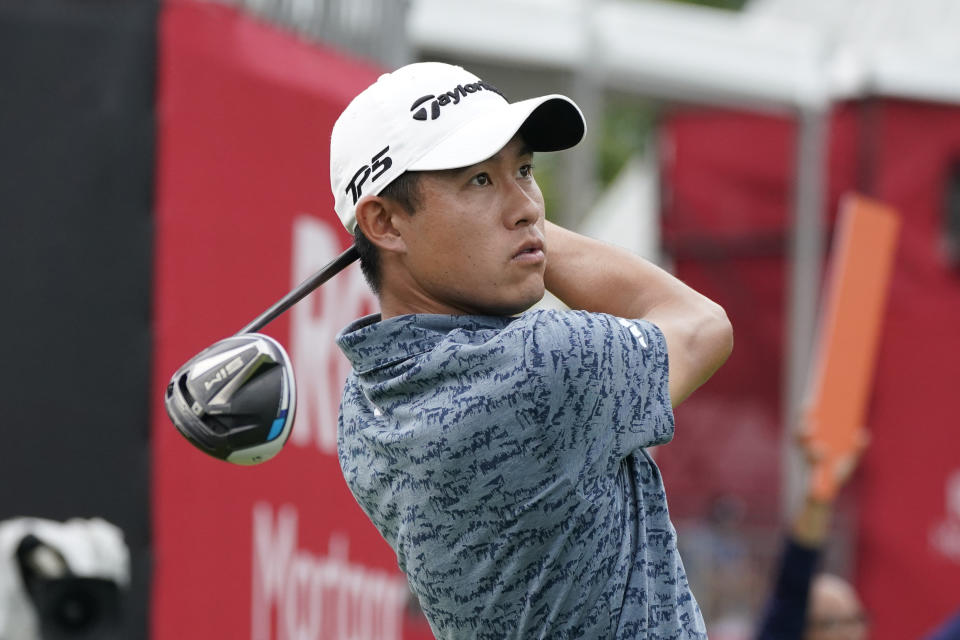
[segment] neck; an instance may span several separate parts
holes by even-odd
[[[379,297],[382,319],[409,314],[426,314],[467,315],[475,312],[472,310],[458,307],[454,305],[441,303],[429,297],[421,291],[417,290],[403,289],[399,291],[394,288],[383,286]]]

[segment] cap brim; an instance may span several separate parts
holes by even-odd
[[[472,120],[453,132],[439,144],[409,166],[407,170],[424,171],[460,168],[481,162],[495,155],[519,132],[532,151],[557,151],[575,146],[583,137],[586,131],[586,125],[582,114],[574,102],[564,96],[554,94],[508,104]]]

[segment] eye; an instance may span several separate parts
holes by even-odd
[[[483,172],[476,175],[471,178],[470,183],[479,186],[486,186],[492,183],[488,173]]]
[[[518,170],[518,175],[522,178],[528,178],[532,177],[535,165],[530,163],[521,166]]]

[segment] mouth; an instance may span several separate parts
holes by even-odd
[[[512,260],[526,262],[538,262],[544,259],[545,255],[543,240],[533,239],[522,244],[517,252],[513,256]]]

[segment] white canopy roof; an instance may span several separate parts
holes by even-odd
[[[960,104],[960,1],[944,0],[753,0],[742,13],[648,0],[488,0],[413,0],[407,26],[413,48],[425,52],[504,64],[530,64],[550,68],[595,70],[595,78],[608,88],[646,96],[714,103],[743,103],[760,106],[820,108],[833,100],[866,95],[884,95]]]

